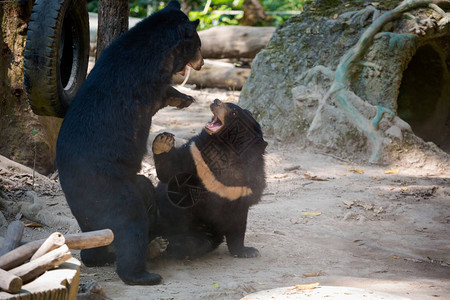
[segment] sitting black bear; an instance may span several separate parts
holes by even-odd
[[[168,105],[182,108],[190,105],[194,99],[177,91],[170,86],[173,74],[184,71],[187,65],[199,70],[203,64],[200,48],[201,43],[196,31],[198,21],[191,22],[181,10],[178,1],[171,1],[164,9],[151,15],[114,41],[105,49],[69,107],[61,128],[57,143],[57,164],[62,188],[72,212],[79,224],[82,231],[90,231],[109,228],[115,233],[112,246],[81,250],[81,259],[86,266],[100,266],[117,260],[117,273],[126,284],[159,284],[161,275],[146,272],[146,255],[149,242],[149,231],[154,225],[155,206],[154,188],[149,179],[138,175],[146,148],[152,117],[158,110]]]
[[[169,133],[158,134],[152,145],[157,174],[160,181],[157,187],[157,195],[159,211],[157,231],[154,235],[160,235],[170,242],[164,255],[177,258],[190,257],[198,257],[215,249],[226,239],[228,248],[232,255],[240,257],[254,257],[259,255],[258,250],[252,247],[244,247],[244,241],[249,207],[259,201],[266,185],[264,171],[264,155],[266,146],[260,126],[252,116],[250,112],[230,103],[223,103],[216,99],[211,105],[211,110],[214,115],[212,122],[208,123],[199,135],[195,136],[179,148],[174,148],[174,136]]]

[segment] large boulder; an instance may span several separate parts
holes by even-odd
[[[448,64],[450,60],[450,5],[448,1],[430,0],[384,1],[371,4],[366,1],[346,1],[347,5],[335,0],[317,0],[311,5],[305,7],[305,12],[290,19],[277,29],[266,48],[258,54],[253,64],[251,73],[242,90],[240,104],[253,112],[267,133],[303,144],[310,144],[325,151],[335,152],[344,157],[364,159],[385,164],[407,150],[434,152],[445,159],[449,158],[436,145],[450,153],[450,76]]]

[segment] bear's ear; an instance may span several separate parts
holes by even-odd
[[[199,24],[200,20],[199,19],[195,19],[197,20],[191,22],[194,26],[194,28],[197,28]]]
[[[171,0],[173,1],[170,1],[166,7],[169,8],[176,9],[180,10],[181,8],[181,7],[180,3],[176,0]]]

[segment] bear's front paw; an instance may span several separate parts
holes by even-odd
[[[234,251],[233,255],[238,257],[241,258],[251,258],[260,256],[260,255],[259,251],[255,248],[251,247],[243,247],[243,248],[237,251]]]
[[[153,142],[152,146],[152,150],[155,155],[168,152],[173,148],[174,144],[174,135],[170,133],[165,132],[156,136]]]

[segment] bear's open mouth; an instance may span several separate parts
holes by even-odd
[[[206,130],[212,134],[218,132],[223,126],[223,124],[221,120],[215,115],[214,116],[211,122],[208,122],[205,127]]]
[[[228,111],[228,106],[224,103],[222,103],[219,99],[215,99],[213,103],[210,106],[211,112],[213,113],[213,117],[212,120],[205,125],[205,129],[207,133],[211,135],[215,134],[221,130],[225,125],[225,121]]]

